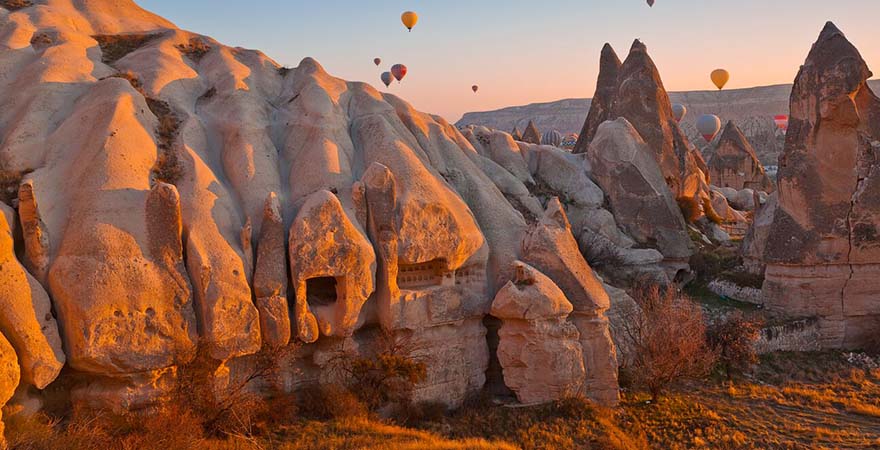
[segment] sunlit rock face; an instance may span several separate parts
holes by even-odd
[[[586,153],[597,136],[601,122],[622,118],[629,121],[647,145],[660,168],[663,177],[676,199],[686,199],[696,205],[695,219],[702,216],[703,210],[711,210],[711,205],[708,199],[708,169],[699,151],[692,146],[680,128],[672,113],[672,106],[658,71],[645,46],[641,41],[635,40],[626,59],[621,63],[611,47],[606,44],[602,51],[597,89],[598,101],[594,98],[574,153]]]
[[[822,333],[823,345],[827,347],[852,347],[861,345],[875,337],[880,325],[880,239],[876,231],[880,224],[880,166],[877,157],[880,146],[880,101],[866,84],[872,74],[856,49],[833,24],[828,23],[813,46],[796,79],[791,99],[791,117],[784,153],[780,160],[778,205],[764,245],[765,279],[764,287],[765,303],[771,310],[792,316],[819,316]]]
[[[600,216],[603,193],[588,177],[583,158],[569,159],[549,148],[515,142],[504,132],[466,136],[439,117],[416,111],[405,101],[367,85],[331,77],[314,59],[304,59],[297,68],[283,68],[258,51],[227,47],[210,38],[182,30],[126,0],[59,0],[6,13],[0,19],[0,124],[0,181],[12,207],[0,232],[0,280],[13,289],[0,293],[0,331],[10,342],[23,382],[39,389],[54,380],[63,364],[84,383],[70,389],[75,403],[134,410],[160,400],[174,382],[176,369],[202,352],[232,377],[261,348],[303,342],[290,387],[327,380],[327,353],[339,343],[352,343],[368,354],[379,347],[379,335],[405,337],[428,366],[427,380],[416,389],[416,398],[456,404],[483,387],[490,356],[484,322],[497,291],[514,277],[513,260],[540,260],[534,229],[548,199],[535,194],[535,185],[567,197],[579,227],[601,230],[622,245],[633,245],[608,214]],[[604,314],[608,298],[580,254],[571,228],[558,219],[545,237],[559,253],[540,271],[559,284],[574,305],[588,394],[603,400],[616,401],[616,366]]]
[[[714,186],[735,189],[739,191],[745,189],[764,192],[771,192],[775,189],[772,182],[766,174],[763,166],[758,159],[754,149],[742,132],[733,122],[729,121],[723,130],[717,146],[708,164],[710,178]]]

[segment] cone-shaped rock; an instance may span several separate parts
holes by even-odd
[[[622,63],[611,45],[606,43],[601,51],[599,72],[596,90],[591,102],[589,112],[572,153],[585,153],[593,139],[600,124],[607,120],[611,119],[611,111],[617,92],[618,78]]]
[[[742,132],[733,121],[729,121],[723,131],[716,150],[708,164],[710,177],[714,186],[732,188],[737,190],[748,189],[766,192],[772,192],[773,188],[772,182],[766,174],[763,166],[758,159],[754,149]]]
[[[880,324],[880,177],[880,162],[876,156],[880,150],[880,101],[865,83],[872,74],[856,49],[833,24],[828,23],[813,46],[795,81],[790,104],[791,114],[784,152],[780,160],[779,183],[779,202],[765,247],[766,275],[764,286],[767,305],[773,310],[797,317],[819,316],[823,343],[827,347],[858,346],[876,337]]]
[[[539,131],[535,125],[533,121],[529,121],[529,122],[522,136],[522,142],[538,145],[542,144],[541,143],[541,135]]]
[[[523,137],[522,138],[522,134],[517,127],[513,127],[515,128],[511,131],[511,137],[516,141],[522,141]]]

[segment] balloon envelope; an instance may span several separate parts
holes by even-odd
[[[381,58],[374,58],[374,60],[373,61],[376,66],[379,66],[381,63]]]
[[[563,137],[560,132],[556,131],[557,130],[553,130],[545,133],[541,140],[541,145],[549,145],[551,146],[558,147],[562,144]]]
[[[679,123],[686,116],[687,112],[687,108],[681,104],[677,103],[672,105],[673,113],[675,118]]]
[[[716,69],[711,73],[710,77],[712,81],[720,91],[726,85],[730,78],[729,72],[723,69]]]
[[[784,132],[786,132],[788,127],[789,117],[786,115],[778,115],[774,117],[774,121],[777,127]]]
[[[651,7],[654,5],[655,1],[656,0],[647,0],[647,4]]]
[[[699,118],[696,125],[698,130],[707,142],[711,142],[721,129],[721,121],[719,117],[711,114],[705,114]]]
[[[473,92],[475,93],[479,90],[479,86],[477,85],[473,85],[472,88]]]
[[[383,72],[380,77],[381,80],[385,85],[388,88],[393,80],[393,76],[391,72]]]
[[[418,16],[415,12],[409,11],[405,11],[401,16],[401,21],[410,32],[414,28],[418,21]]]
[[[407,72],[407,67],[402,64],[395,64],[391,69],[391,73],[394,77],[396,79],[400,82],[406,76]]]

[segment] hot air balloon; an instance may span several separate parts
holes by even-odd
[[[654,0],[647,0],[647,5],[648,3],[649,7],[653,7],[653,6],[655,2]]]
[[[418,20],[418,16],[415,12],[409,11],[405,11],[401,16],[401,20],[407,29],[411,32],[412,28],[417,24]]]
[[[479,86],[477,85],[473,85],[472,88],[473,92],[476,93],[478,92],[479,88]]]
[[[395,64],[391,69],[391,73],[394,77],[399,82],[406,76],[407,72],[407,67],[402,64]]]
[[[721,129],[721,119],[715,115],[709,114],[705,114],[699,118],[696,125],[698,130],[707,142],[711,142]]]
[[[730,78],[729,72],[723,69],[716,69],[711,73],[710,77],[712,81],[717,87],[720,91],[726,85]]]
[[[558,147],[561,145],[563,137],[560,132],[554,130],[546,132],[542,137],[541,142],[542,145],[548,145]]]
[[[783,134],[787,132],[789,117],[786,115],[777,115],[774,117],[774,121],[778,129],[782,130]]]
[[[687,112],[687,108],[681,104],[677,103],[672,105],[672,108],[675,119],[679,122],[686,116]]]
[[[385,72],[382,73],[380,77],[382,82],[384,83],[386,87],[389,87],[391,83],[393,80],[393,76],[391,72]]]
[[[380,65],[382,61],[381,58],[374,58],[374,60],[373,61],[376,66],[378,66]]]

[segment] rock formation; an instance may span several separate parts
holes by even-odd
[[[649,55],[644,44],[637,40],[633,44],[625,61],[621,65],[612,48],[606,44],[602,52],[597,93],[598,101],[592,102],[582,133],[574,152],[579,153],[587,152],[602,122],[619,118],[626,118],[646,143],[661,170],[663,177],[676,198],[693,205],[694,214],[687,220],[695,220],[704,214],[712,215],[711,208],[707,175],[708,170],[699,151],[691,145],[672,114],[672,106],[657,69]]]
[[[541,145],[541,135],[539,131],[535,125],[533,121],[529,121],[529,122],[523,133],[521,141],[524,142],[537,145]]]
[[[813,46],[796,79],[791,99],[791,115],[784,153],[780,160],[778,205],[765,243],[764,260],[766,267],[764,287],[765,305],[772,311],[795,317],[819,316],[824,347],[855,347],[874,339],[880,326],[880,282],[880,234],[880,163],[876,157],[880,148],[880,101],[865,82],[872,75],[857,50],[833,24],[828,23]]]
[[[516,126],[514,126],[514,127],[510,134],[513,139],[517,141],[521,141],[523,137],[522,138],[522,134]]]
[[[691,243],[684,219],[649,147],[629,122],[622,117],[612,122],[605,122],[599,128],[586,154],[591,164],[593,177],[606,193],[613,213],[626,232],[640,244],[657,248],[670,261],[685,262],[693,252]]]
[[[581,364],[586,393],[601,401],[617,401],[616,366],[606,318],[607,296],[582,256],[560,204],[551,204],[552,219],[541,219],[548,196],[563,195],[577,225],[576,234],[593,227],[624,245],[632,241],[602,207],[603,193],[589,178],[585,158],[547,147],[516,142],[508,134],[477,127],[460,131],[439,117],[417,111],[404,101],[365,84],[334,78],[310,57],[286,70],[258,51],[227,47],[210,38],[185,31],[125,0],[60,0],[8,12],[0,23],[0,96],[6,100],[0,111],[0,179],[11,180],[17,215],[8,210],[0,231],[0,282],[13,288],[0,292],[0,331],[15,351],[3,349],[1,369],[13,368],[34,395],[57,377],[63,364],[71,375],[71,401],[99,408],[138,409],[160,401],[173,384],[179,366],[190,362],[199,350],[217,365],[217,383],[244,374],[258,349],[304,341],[286,385],[292,388],[327,380],[334,349],[349,345],[366,356],[378,349],[382,333],[410,342],[427,364],[427,380],[416,388],[416,398],[456,405],[485,384],[490,353],[484,321],[499,290],[515,277],[512,262],[527,261],[559,285],[572,304]],[[11,231],[17,219],[21,225],[20,242]],[[526,134],[540,140],[533,123]]]
[[[576,394],[582,388],[585,373],[582,349],[577,328],[565,320],[574,309],[563,293],[548,277],[522,262],[515,262],[516,278],[508,282],[497,294],[492,305],[491,314],[503,321],[499,334],[498,358],[503,369],[505,383],[516,393],[518,399],[524,404],[548,402]]]
[[[607,43],[602,48],[600,59],[600,66],[596,89],[590,105],[588,114],[572,153],[586,153],[600,125],[606,121],[612,119],[612,111],[614,100],[617,96],[618,84],[618,78],[622,63],[611,45]]]
[[[717,147],[708,164],[710,178],[714,186],[732,188],[737,190],[750,189],[769,193],[773,191],[773,183],[767,175],[752,146],[733,121],[728,121],[719,139]]]

